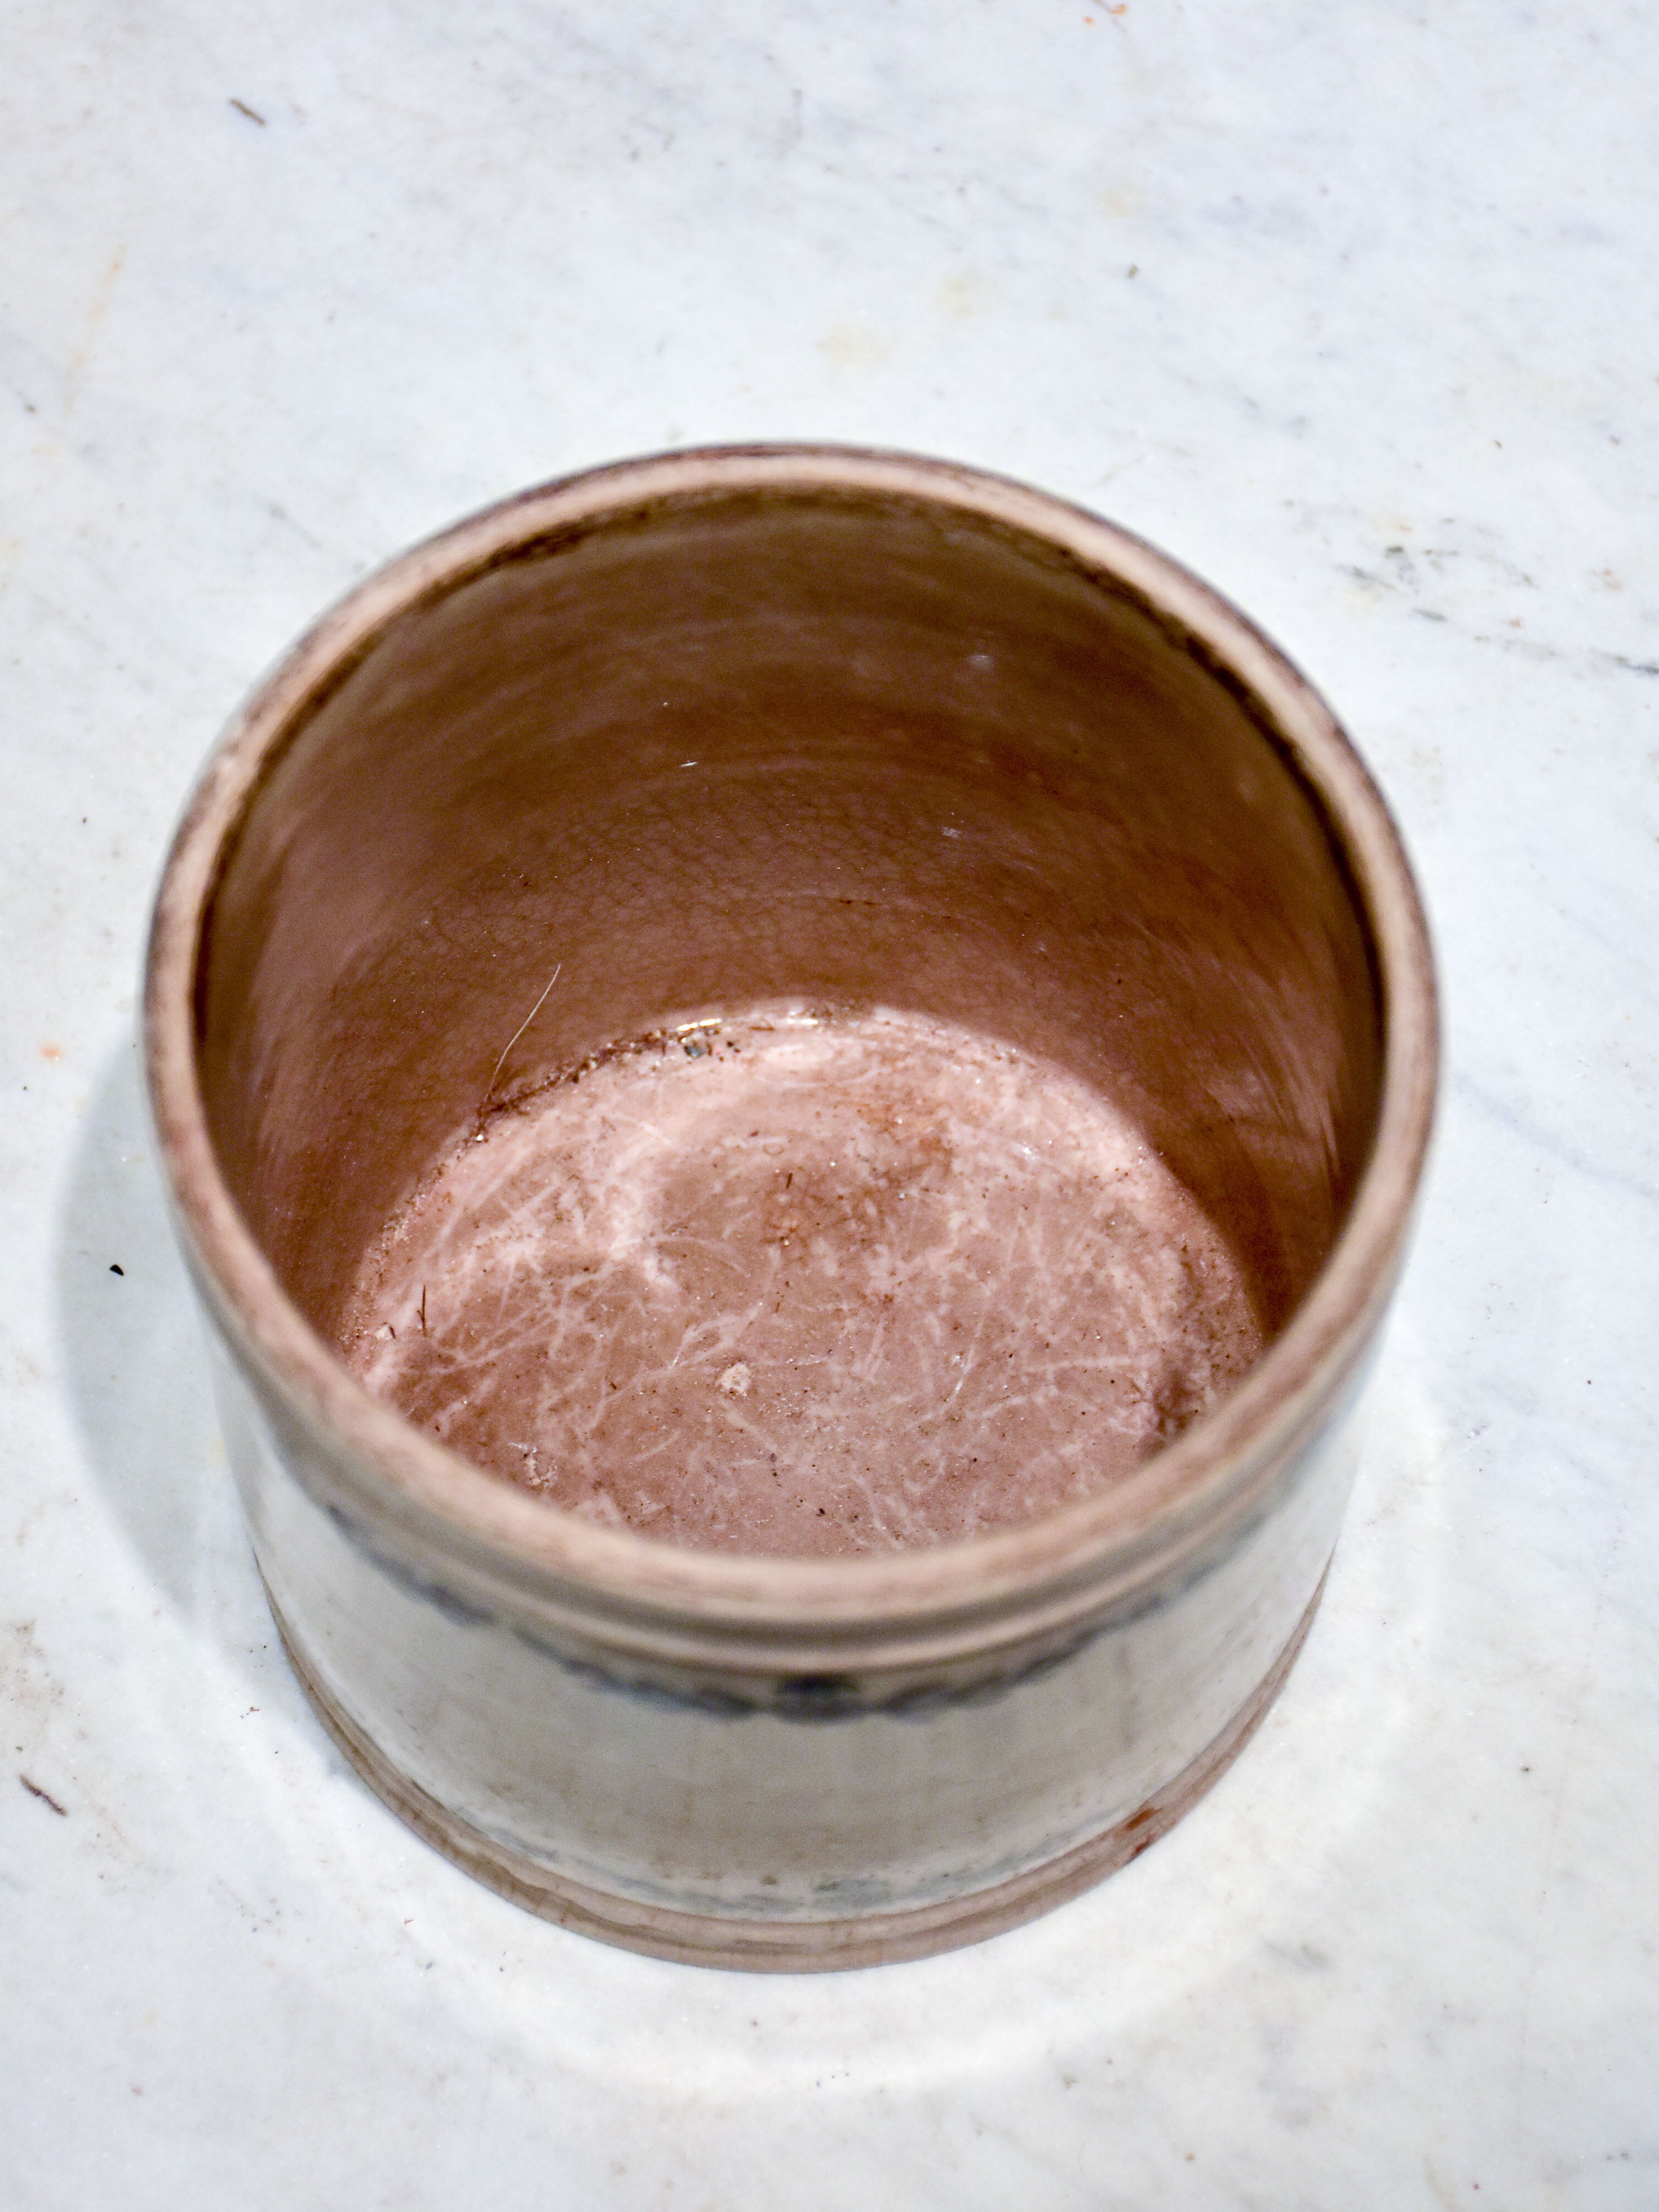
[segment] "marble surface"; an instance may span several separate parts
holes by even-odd
[[[1654,1473],[1659,1040],[1650,950],[1659,917],[1659,305],[1650,269],[1659,202],[1659,22],[1633,4],[1180,0],[816,0],[343,3],[13,0],[0,21],[0,666],[4,665],[0,1340],[0,2199],[9,2207],[789,2208],[1549,2208],[1596,2212],[1659,2204],[1658,1504]],[[1030,1928],[950,1958],[822,1981],[730,1978],[616,1954],[529,1920],[449,1869],[373,1802],[323,1741],[273,1644],[229,1492],[192,1316],[148,1159],[132,1046],[138,949],[161,851],[201,757],[239,694],[319,605],[410,539],[519,484],[630,451],[763,435],[908,445],[1008,471],[1113,514],[1229,590],[1325,685],[1386,785],[1419,863],[1443,961],[1451,1054],[1422,1232],[1381,1370],[1369,1456],[1322,1616],[1287,1692],[1245,1759],[1174,1835],[1100,1890]]]

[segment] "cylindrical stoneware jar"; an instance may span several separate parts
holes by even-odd
[[[1315,1608],[1353,1472],[1355,1401],[1401,1255],[1431,1121],[1437,1050],[1430,950],[1406,861],[1376,790],[1318,696],[1246,620],[1188,573],[1108,523],[1013,483],[933,462],[856,450],[766,447],[684,453],[591,472],[498,506],[408,554],[351,593],[264,682],[210,763],[161,887],[147,982],[149,1079],[167,1176],[217,1354],[224,1419],[258,1558],[288,1650],[321,1717],[374,1790],[442,1851],[533,1911],[610,1940],[686,1960],[800,1970],[910,1956],[992,1933],[1079,1891],[1153,1840],[1225,1767],[1280,1685]]]

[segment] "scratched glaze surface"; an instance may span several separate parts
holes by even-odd
[[[890,1012],[837,1020],[779,1009],[664,1034],[610,1054],[466,1134],[369,1254],[348,1324],[348,1355],[369,1386],[471,1458],[584,1515],[682,1542],[755,1552],[861,1551],[947,1540],[1031,1517],[1098,1489],[1183,1428],[1247,1365],[1262,1341],[1246,1288],[1226,1243],[1133,1125],[1077,1078],[956,1026]]]

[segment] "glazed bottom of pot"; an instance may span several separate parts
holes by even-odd
[[[1266,1717],[1308,1636],[1324,1589],[1324,1577],[1272,1667],[1232,1718],[1189,1763],[1133,1813],[1085,1842],[991,1887],[908,1910],[837,1918],[765,1921],[679,1911],[614,1895],[554,1872],[464,1821],[393,1766],[326,1690],[267,1587],[273,1619],[296,1676],[331,1739],[365,1782],[392,1812],[453,1863],[516,1905],[561,1926],[616,1946],[682,1963],[720,1968],[782,1972],[827,1972],[918,1959],[988,1939],[1038,1917],[1091,1887],[1139,1856],[1176,1823],[1223,1776]]]

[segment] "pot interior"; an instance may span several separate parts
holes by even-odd
[[[212,1138],[231,1192],[291,1298],[368,1382],[460,1449],[565,1505],[690,1543],[794,1553],[942,1541],[1044,1511],[1102,1484],[1201,1413],[1285,1324],[1333,1247],[1371,1143],[1379,1103],[1382,1016],[1364,923],[1324,808],[1245,688],[1127,587],[989,518],[888,494],[722,489],[622,511],[525,545],[407,608],[284,731],[226,854],[201,938],[198,1069]]]

